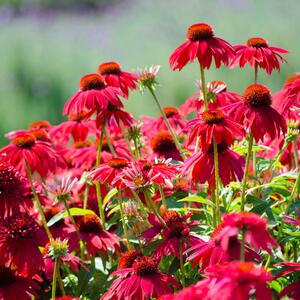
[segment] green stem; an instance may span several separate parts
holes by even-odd
[[[99,143],[97,149],[97,155],[96,162],[96,166],[99,166],[100,164],[101,152],[102,150],[103,140],[105,129],[106,123],[106,119],[104,118],[102,123],[100,139],[99,138]]]
[[[118,193],[118,200],[120,211],[120,212],[122,223],[123,228],[127,243],[127,246],[130,251],[132,248],[132,246],[129,240],[129,237],[127,228],[124,216],[122,202],[121,192],[119,190]]]
[[[254,69],[254,84],[257,84],[258,76],[258,64],[259,63],[255,62]]]
[[[241,203],[241,211],[244,211],[245,207],[245,197],[247,182],[248,176],[248,172],[251,155],[252,151],[253,141],[253,135],[251,132],[249,138],[248,150],[247,154],[246,161],[242,183]]]
[[[245,228],[242,228],[241,231],[241,239],[240,254],[240,260],[243,261],[245,260]]]
[[[86,187],[84,197],[84,203],[83,208],[86,209],[87,209],[87,205],[89,193],[90,186],[87,182],[86,185]]]
[[[203,97],[205,110],[208,110],[208,104],[206,90],[206,84],[205,79],[204,68],[200,63],[200,72],[201,84]]]
[[[59,265],[58,266],[59,262],[59,258],[55,258],[54,268],[52,284],[52,300],[55,300],[56,298],[56,291],[57,281],[57,277]]]
[[[67,296],[66,295],[63,284],[62,279],[61,277],[59,268],[58,267],[57,276],[59,285],[61,292],[63,296]]]
[[[140,150],[138,146],[138,144],[136,138],[133,139],[135,148],[135,154],[136,160],[139,160],[140,152],[139,154]]]
[[[218,154],[218,146],[214,135],[213,137],[213,144],[214,158],[215,176],[215,195],[216,213],[216,222],[217,226],[220,221],[220,207],[219,188],[219,173]]]
[[[111,154],[112,152],[113,157],[117,157],[117,155],[113,146],[107,132],[106,128],[104,128],[104,135],[106,139],[106,141],[110,150]]]
[[[162,186],[159,186],[159,191],[162,199],[162,203],[165,209],[167,210],[168,209],[165,197]]]
[[[212,206],[212,223],[213,227],[216,227],[217,224],[216,223],[217,218],[216,215],[216,205]],[[214,204],[216,204],[215,195],[214,189],[213,191],[212,189],[211,195],[211,199]]]
[[[42,220],[43,225],[48,237],[49,241],[51,242],[53,241],[53,237],[51,233],[47,224],[47,221],[44,214],[42,206],[40,202],[34,186],[33,181],[32,175],[31,171],[30,166],[27,160],[25,158],[25,163],[26,167],[27,175],[31,188],[33,195],[34,201],[35,201],[40,215]]]
[[[149,209],[151,208],[156,215],[159,220],[163,226],[166,226],[166,224],[162,217],[161,216],[158,210],[156,205],[153,201],[149,191],[145,190],[144,193],[145,197],[149,207]]]
[[[105,227],[105,216],[103,204],[101,193],[101,190],[100,183],[101,182],[97,181],[95,183],[96,190],[97,200],[99,211],[100,218],[102,222],[103,227]]]
[[[296,181],[294,185],[289,199],[287,208],[286,213],[287,214],[288,214],[291,207],[294,201],[294,197],[297,191],[297,198],[299,198],[298,195],[299,195],[300,187],[300,172],[298,172],[298,175]],[[300,199],[296,199],[296,201],[298,200]]]
[[[134,158],[134,154],[130,145],[130,143],[128,139],[128,136],[127,136],[125,127],[122,121],[120,119],[120,125],[124,139],[126,143],[127,147],[128,148],[132,158]]]
[[[185,283],[185,276],[184,267],[183,256],[182,245],[180,242],[179,251],[179,257],[180,263],[181,279],[182,287],[184,288],[186,286]]]
[[[298,144],[297,138],[293,143],[293,147],[294,159],[295,163],[295,167],[299,172],[299,160],[298,155],[297,142]]]
[[[153,89],[151,88],[149,88],[149,90],[153,97],[158,107],[166,125],[168,129],[172,136],[177,148],[180,153],[182,158],[184,159],[186,158],[183,150],[171,126],[164,111],[161,106],[159,101]]]

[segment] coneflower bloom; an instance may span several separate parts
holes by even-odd
[[[258,266],[251,262],[233,261],[221,268],[217,277],[210,280],[214,282],[205,298],[203,299],[216,300],[220,299],[220,295],[222,295],[222,300],[229,300],[233,299],[238,300],[248,300],[252,296],[258,300],[272,300],[272,293],[267,284],[272,280],[272,275],[266,271],[263,267]]]
[[[187,257],[187,261],[193,261],[193,267],[199,264],[199,271],[202,272],[208,267],[211,267],[217,264],[223,263],[240,259],[240,243],[236,236],[230,238],[229,240],[227,249],[223,249],[221,244],[221,240],[219,236],[217,236],[221,229],[221,226],[218,226],[214,231],[209,241],[207,242],[202,241],[199,243],[186,250],[185,254],[192,252],[194,252]],[[261,257],[255,252],[247,247],[246,246],[245,256],[245,260],[248,261],[252,260],[261,261]]]
[[[81,141],[85,141],[89,134],[96,136],[97,130],[95,120],[86,120],[90,114],[84,112],[80,114],[70,114],[68,117],[68,121],[63,122],[58,125],[52,127],[49,132],[50,135],[53,140],[60,143],[67,143],[72,136],[74,142]]]
[[[180,71],[187,63],[192,62],[197,58],[202,67],[208,69],[211,65],[213,58],[215,62],[216,68],[218,68],[222,65],[228,65],[230,60],[234,57],[235,52],[232,46],[226,41],[220,38],[214,36],[214,32],[211,26],[203,23],[201,23],[192,25],[188,28],[186,36],[187,40],[175,50],[169,59],[170,64],[172,71],[177,69]]]
[[[225,215],[223,221],[220,225],[222,228],[215,238],[219,238],[223,249],[228,249],[229,241],[231,237],[237,237],[240,230],[244,230],[245,234],[245,241],[257,251],[261,249],[267,251],[271,255],[272,253],[270,249],[272,247],[278,247],[276,242],[267,231],[267,222],[265,219],[254,213],[248,212],[240,212],[238,213],[232,213]]]
[[[272,102],[272,97],[270,91],[266,86],[259,84],[255,84],[248,86],[242,97],[242,101],[236,103],[229,106],[229,113],[234,119],[236,121],[244,125],[250,129],[257,143],[259,140],[263,141],[266,134],[268,134],[272,140],[280,136],[280,132],[285,134],[287,130],[287,125],[284,117],[271,106]]]
[[[289,116],[288,117],[292,114],[291,109],[295,107],[300,107],[300,74],[298,73],[297,73],[287,78],[283,88],[278,92],[274,95],[274,107],[285,117]]]
[[[290,299],[300,299],[300,280],[296,280],[284,288],[280,293],[280,297],[283,297],[288,296],[292,298]],[[278,277],[282,277],[286,278],[287,275],[297,272],[299,273],[300,271],[300,263],[294,262],[284,262],[280,264],[280,265],[284,267],[284,271],[283,269],[278,276]]]
[[[131,268],[133,265],[136,259],[143,256],[141,252],[141,251],[134,249],[132,250],[128,250],[125,252],[121,254],[121,257],[118,265],[118,269]]]
[[[30,277],[37,273],[43,266],[43,256],[38,247],[44,247],[47,241],[47,237],[44,231],[31,216],[24,213],[19,213],[0,220],[0,264],[7,266],[11,266],[12,265],[16,267],[19,275]]]
[[[257,63],[259,68],[265,70],[267,74],[271,74],[274,69],[280,71],[280,64],[283,62],[287,62],[282,56],[282,54],[288,54],[287,50],[269,45],[268,41],[266,39],[259,37],[254,37],[249,39],[245,45],[237,45],[233,47],[236,52],[236,54],[230,65],[232,68],[238,65],[242,68],[248,63],[253,69]]]
[[[32,173],[35,172],[39,173],[42,177],[46,177],[49,173],[53,173],[56,169],[59,162],[61,161],[59,156],[51,146],[49,143],[42,141],[36,139],[33,135],[29,134],[25,134],[23,135],[19,135],[14,138],[11,143],[0,150],[0,154],[5,154],[8,158],[13,166],[21,172],[21,174],[26,174],[26,160],[30,167]]]
[[[153,253],[153,258],[160,261],[163,256],[166,255],[168,256],[175,255],[179,258],[180,247],[182,247],[182,251],[185,251],[188,245],[195,245],[203,242],[201,239],[193,235],[190,231],[192,227],[199,223],[196,221],[187,221],[187,219],[191,217],[191,213],[181,216],[177,211],[169,210],[162,215],[162,217],[165,222],[166,226],[163,226],[156,216],[149,214],[148,221],[153,226],[141,234],[147,241],[151,241],[159,234],[161,234],[163,238]]]
[[[111,276],[117,275],[120,276],[112,284],[109,289],[100,299],[103,300],[121,300],[125,299],[136,300],[156,298],[164,294],[172,293],[172,287],[179,287],[178,282],[170,275],[162,273],[158,270],[157,262],[151,258],[146,256],[143,256],[136,259],[132,267],[120,269],[112,273]]]
[[[240,95],[236,93],[227,91],[227,84],[222,81],[212,81],[207,83],[206,90],[206,95],[208,102],[208,107],[211,109],[218,109],[229,104],[236,103],[234,102],[240,101]],[[186,116],[193,112],[200,112],[204,106],[204,102],[202,92],[202,87],[201,82],[195,82],[199,90],[187,99],[184,104],[179,107],[180,112],[185,116]]]
[[[138,76],[133,73],[126,72],[122,70],[120,64],[116,62],[108,62],[101,64],[98,68],[98,72],[103,76],[106,82],[109,86],[115,87],[121,89],[121,90],[126,97],[127,99],[129,92],[129,90],[135,90],[137,86],[136,85],[138,78]]]
[[[80,114],[87,110],[93,112],[98,112],[102,110],[107,108],[108,104],[112,104],[113,106],[122,107],[123,105],[118,97],[123,93],[117,88],[112,87],[107,85],[105,81],[104,77],[99,74],[89,74],[82,77],[80,81],[80,87],[78,91],[68,100],[64,107],[63,113],[66,115],[70,115],[71,113]]]
[[[186,122],[182,117],[180,111],[175,107],[164,107],[162,108],[168,120],[170,125],[175,132],[180,132],[184,127],[186,123]],[[167,131],[168,129],[162,116],[163,115],[159,115],[158,118],[154,118],[146,116],[143,116],[143,124],[142,131],[146,134],[154,130],[157,131],[161,130],[165,130]]]
[[[213,146],[212,143],[208,150],[209,151],[201,151],[193,155],[187,159],[184,163],[182,174],[191,173],[191,177],[194,182],[204,183],[208,182],[210,186],[215,186],[215,175]],[[228,148],[227,144],[224,142],[218,145],[218,149],[219,175],[224,187],[232,181],[242,180],[244,171],[245,161],[244,157],[236,153]]]
[[[119,186],[121,183],[120,179],[116,181],[115,179],[124,169],[128,167],[129,163],[130,162],[126,159],[122,158],[113,158],[106,163],[102,164],[93,171],[91,173],[93,182],[94,181],[98,180],[101,184],[106,183],[110,185]]]
[[[23,277],[18,275],[14,269],[0,265],[0,299],[5,300],[14,300],[18,299],[27,300],[31,300],[33,296],[38,297],[36,290],[40,289],[36,282],[28,278]]]
[[[115,129],[119,127],[120,122],[122,122],[124,126],[129,127],[134,123],[135,123],[135,119],[134,118],[130,113],[126,111],[121,109],[120,107],[114,106],[109,104],[107,108],[100,111],[97,115],[96,121],[97,127],[101,128],[104,118],[107,122],[108,126],[112,128],[113,129]]]
[[[78,272],[80,267],[81,267],[85,268],[88,272],[88,270],[84,264],[84,262],[79,258],[70,254],[68,250],[68,244],[67,240],[62,240],[59,238],[52,242],[52,245],[49,243],[45,246],[43,254],[44,254],[45,274],[45,275],[48,280],[52,280],[54,271],[54,267],[55,263],[54,261],[57,256],[59,256],[59,259],[60,265],[65,265],[71,268],[74,272]]]
[[[170,132],[166,131],[159,131],[151,138],[150,145],[150,146],[156,156],[167,159],[172,158],[173,160],[182,161],[182,158],[180,153],[176,146],[175,142]]]
[[[104,230],[102,226],[100,218],[96,215],[90,214],[86,214],[77,221],[77,225],[81,239],[82,241],[86,243],[87,251],[94,256],[96,256],[98,252],[104,255],[108,255],[108,251],[112,252],[116,252],[120,250],[119,241],[118,236],[111,232]],[[79,242],[77,234],[74,227],[71,231],[68,232],[69,239],[70,251],[73,251],[75,249]]]
[[[200,114],[199,117],[192,120],[188,122],[185,128],[188,134],[188,145],[195,141],[200,137],[200,144],[202,149],[206,151],[208,150],[213,140],[213,137],[215,137],[216,143],[220,145],[223,141],[230,147],[233,143],[235,138],[239,138],[243,137],[244,133],[242,126],[235,122],[229,117],[224,114],[221,110],[208,110]]]
[[[30,186],[28,180],[20,174],[18,170],[11,165],[5,158],[0,155],[0,217],[5,217],[18,212],[25,211],[31,208],[33,204],[32,199]]]

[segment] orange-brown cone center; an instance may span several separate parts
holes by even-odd
[[[258,37],[254,37],[249,39],[248,38],[247,45],[247,46],[251,46],[257,48],[264,48],[268,47],[268,41],[266,39]]]
[[[119,64],[115,62],[106,62],[108,63],[104,63],[100,65],[99,64],[98,70],[101,75],[118,74],[121,72],[121,68]]]
[[[87,90],[91,90],[95,89],[96,90],[100,90],[104,88],[106,84],[104,79],[101,75],[97,74],[90,74],[83,76],[80,81],[80,86],[81,90],[85,91]]]
[[[205,40],[210,38],[214,36],[214,33],[212,28],[210,25],[203,23],[199,23],[201,24],[195,24],[190,26],[187,31],[187,38],[191,41],[196,41]]]
[[[36,138],[31,134],[23,134],[18,136],[13,139],[13,144],[20,148],[30,148],[35,145],[36,141]]]
[[[109,167],[116,169],[122,169],[128,166],[128,161],[125,159],[119,158],[116,158],[109,160],[107,163]]]
[[[206,124],[217,124],[221,123],[224,119],[224,113],[222,111],[218,110],[207,110],[202,113],[201,116],[203,120]]]
[[[248,87],[245,91],[243,95],[243,99],[245,103],[254,108],[265,107],[269,107],[272,103],[272,99],[270,91],[266,86],[259,84],[253,84]]]

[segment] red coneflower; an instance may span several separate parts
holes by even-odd
[[[89,134],[96,135],[97,131],[96,124],[94,120],[86,120],[90,114],[84,112],[80,114],[70,114],[68,117],[68,121],[60,123],[60,124],[51,128],[49,132],[51,137],[56,141],[60,143],[67,143],[71,136],[74,141],[82,141],[86,140]]]
[[[44,231],[31,216],[24,213],[19,213],[0,220],[0,263],[6,266],[14,265],[17,269],[19,275],[30,277],[37,273],[43,266],[43,256],[38,247],[43,247],[47,241],[47,237]]]
[[[208,103],[208,107],[211,109],[217,109],[222,107],[236,102],[240,100],[240,95],[236,93],[227,91],[227,84],[222,81],[212,81],[207,83],[206,90],[206,95]],[[204,103],[202,91],[202,84],[197,82],[196,84],[200,91],[198,91],[187,99],[184,104],[181,105],[179,109],[185,117],[186,116],[195,111],[200,112],[204,106]]]
[[[208,182],[210,186],[215,186],[215,174],[213,146],[212,143],[208,150],[209,151],[201,151],[193,155],[187,159],[184,163],[183,169],[182,173],[185,175],[190,172],[191,172],[192,181],[202,183]],[[233,151],[228,148],[227,144],[224,142],[218,145],[218,149],[219,175],[224,187],[232,181],[242,180],[243,176],[245,161],[244,157],[239,155]]]
[[[143,256],[141,252],[141,251],[135,249],[133,250],[128,250],[124,253],[121,254],[121,257],[118,265],[118,269],[131,268],[133,265],[136,259]]]
[[[150,146],[155,154],[165,159],[172,158],[173,160],[182,161],[182,158],[180,153],[176,146],[176,144],[170,132],[166,131],[158,131],[152,138],[150,142]]]
[[[235,138],[239,137],[243,137],[244,133],[242,126],[235,122],[229,117],[224,114],[221,110],[208,110],[200,114],[199,117],[188,122],[185,129],[188,133],[188,145],[195,141],[200,137],[200,144],[202,149],[206,151],[208,150],[213,140],[214,136],[217,144],[224,142],[230,147],[233,143]]]
[[[300,299],[300,280],[296,280],[284,288],[280,293],[280,297],[283,297],[288,296],[292,298],[290,299]],[[300,263],[294,262],[284,262],[279,265],[284,266],[284,270],[283,270],[279,273],[278,277],[282,277],[286,278],[286,276],[295,272],[300,272]]]
[[[176,107],[164,107],[162,108],[167,118],[170,125],[174,131],[178,133],[182,130],[185,125],[186,122],[182,119],[181,113],[179,111]],[[142,130],[145,134],[149,134],[149,132],[154,131],[165,130],[167,131],[168,129],[162,116],[163,115],[159,115],[158,118],[154,118],[147,116],[142,116],[143,124]]]
[[[223,249],[220,238],[216,236],[221,231],[221,226],[218,226],[214,231],[209,241],[207,242],[202,242],[195,245],[188,249],[185,253],[186,254],[193,251],[195,252],[187,257],[187,261],[193,261],[193,268],[197,265],[200,267],[199,271],[202,272],[208,267],[211,267],[217,264],[223,263],[240,259],[240,243],[236,237],[232,237],[229,239],[228,246],[226,250]],[[261,261],[261,257],[255,252],[247,247],[246,246],[245,260],[247,261],[254,260]]]
[[[267,285],[272,279],[272,275],[266,271],[263,267],[258,266],[251,262],[245,262],[235,261],[223,266],[219,272],[218,276],[210,280],[216,281],[211,287],[207,295],[204,299],[216,300],[220,299],[220,295],[222,295],[222,300],[229,300],[233,299],[238,300],[248,300],[252,295],[258,300],[272,300],[272,293]]]
[[[274,69],[280,70],[280,63],[285,62],[288,62],[280,55],[290,53],[286,50],[281,48],[270,46],[267,40],[263,38],[257,37],[253,37],[248,40],[246,45],[237,45],[233,47],[236,52],[236,54],[229,67],[234,67],[238,65],[242,68],[248,63],[253,69],[257,64],[260,68],[265,70],[267,74],[271,74]]]
[[[291,111],[292,108],[296,107],[300,108],[300,74],[298,73],[297,73],[287,78],[284,87],[278,92],[274,95],[274,107],[285,117],[291,117],[292,112]]]
[[[29,183],[26,178],[23,177],[16,168],[14,168],[1,154],[0,159],[0,217],[4,217],[21,211],[25,211],[32,207],[33,203],[31,197],[31,192]]]
[[[102,110],[102,109],[106,109],[109,103],[113,105],[113,106],[122,107],[123,105],[118,97],[122,93],[119,89],[107,85],[105,81],[104,77],[98,74],[89,74],[82,77],[80,81],[80,87],[79,91],[74,94],[67,102],[64,107],[63,114],[68,115],[72,113],[79,114],[87,110],[93,112],[98,112]]]
[[[125,300],[123,299],[137,300],[155,298],[172,292],[172,287],[179,287],[178,282],[170,275],[161,273],[158,268],[157,264],[151,257],[143,256],[136,259],[131,268],[120,269],[112,273],[111,276],[117,275],[121,276],[112,283],[109,289],[101,298],[101,300]]]
[[[108,251],[115,252],[120,250],[119,241],[118,236],[111,232],[104,230],[102,226],[100,218],[96,215],[88,214],[81,217],[77,222],[78,229],[80,234],[81,240],[86,243],[87,251],[95,257],[99,251],[104,255],[108,255]],[[75,228],[73,228],[68,232],[70,240],[69,239],[70,251],[72,251],[75,249],[79,242],[77,232],[76,234]]]
[[[154,215],[150,214],[147,221],[153,226],[141,234],[142,236],[148,240],[152,240],[159,234],[161,234],[163,238],[160,244],[158,245],[153,254],[153,258],[154,258],[160,261],[163,256],[166,255],[168,256],[175,255],[179,258],[180,253],[179,253],[181,246],[183,251],[185,251],[188,245],[195,245],[203,242],[201,239],[191,234],[190,229],[199,223],[196,221],[187,221],[187,219],[191,217],[191,213],[181,216],[177,211],[170,210],[162,215],[162,217],[167,227],[164,227],[158,219]]]
[[[0,150],[0,154],[5,154],[8,158],[13,166],[21,172],[22,174],[26,174],[26,160],[30,167],[32,173],[36,171],[38,173],[43,177],[46,177],[49,173],[53,173],[56,169],[57,165],[60,161],[60,157],[51,146],[49,143],[42,141],[38,140],[31,134],[23,134],[15,137],[9,145],[5,147]]]
[[[19,299],[26,300],[31,300],[32,296],[37,297],[38,296],[34,289],[39,289],[39,287],[33,280],[18,275],[15,271],[8,267],[2,266],[0,264],[0,300],[15,300]]]
[[[186,36],[188,40],[178,47],[169,58],[170,65],[172,70],[178,69],[179,71],[189,62],[193,62],[195,58],[197,58],[201,66],[208,69],[211,65],[213,58],[218,69],[222,64],[227,66],[230,60],[230,59],[234,57],[235,52],[232,46],[226,41],[220,38],[215,37],[214,32],[211,26],[203,23],[200,23],[189,26]]]
[[[271,253],[270,247],[276,247],[277,245],[276,241],[271,237],[267,230],[267,221],[261,217],[254,213],[248,212],[240,212],[238,213],[232,213],[225,215],[223,221],[220,225],[222,228],[215,238],[219,238],[223,249],[228,249],[229,241],[231,237],[237,237],[240,230],[244,229],[245,233],[245,241],[250,245],[257,251],[261,249],[266,250],[270,255]]]
[[[129,90],[135,90],[137,86],[136,85],[138,78],[138,76],[132,73],[126,72],[122,70],[120,64],[116,62],[108,62],[101,64],[98,68],[98,72],[103,76],[105,80],[108,85],[113,87],[120,88],[126,97],[127,99],[129,92]]]
[[[110,185],[119,186],[119,184],[122,184],[120,180],[116,181],[115,179],[122,171],[124,169],[129,166],[129,162],[127,159],[121,158],[113,158],[106,163],[102,164],[93,171],[91,173],[93,182],[94,181],[98,180],[101,184],[106,183]]]
[[[129,113],[123,110],[119,107],[114,106],[110,104],[109,104],[107,108],[100,111],[97,115],[96,121],[97,127],[101,127],[102,124],[104,119],[106,120],[108,125],[113,129],[115,129],[119,127],[120,122],[122,122],[124,126],[130,127],[135,121],[134,117]]]
[[[275,110],[271,105],[272,103],[272,99],[271,94],[269,90],[266,86],[259,84],[255,84],[248,86],[242,97],[242,101],[236,103],[229,106],[229,113],[233,116],[234,120],[244,125],[248,128],[250,128],[253,135],[257,143],[259,140],[263,141],[266,134],[268,134],[271,139],[275,139],[277,134],[278,138],[281,130],[285,134],[287,130],[287,125],[285,120],[282,115]]]

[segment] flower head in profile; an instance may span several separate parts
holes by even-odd
[[[78,181],[77,177],[72,179],[70,175],[67,177],[63,177],[59,180],[53,179],[53,181],[46,184],[44,184],[44,188],[50,193],[54,195],[57,199],[59,201],[68,200],[74,187],[75,187],[78,182]]]
[[[138,77],[138,81],[139,87],[141,92],[144,92],[145,88],[147,88],[151,90],[155,90],[155,89],[158,84],[157,80],[156,79],[160,66],[158,65],[154,65],[150,67],[144,67],[146,68],[137,71]]]
[[[181,70],[187,63],[192,62],[197,58],[197,59],[202,67],[209,69],[214,58],[215,63],[217,69],[222,65],[228,65],[230,60],[234,57],[235,52],[232,46],[226,41],[222,39],[215,36],[213,28],[209,25],[204,23],[200,23],[198,24],[194,24],[189,27],[186,34],[187,40],[177,48],[169,58],[169,62],[172,70]]]
[[[80,87],[78,91],[68,100],[64,107],[63,113],[66,115],[70,115],[71,113],[80,114],[85,111],[94,112],[98,112],[102,110],[107,108],[108,104],[119,107],[124,107],[119,98],[122,94],[121,90],[112,86],[108,86],[103,76],[99,74],[95,73],[96,74],[89,74],[82,77],[80,81]]]
[[[128,299],[135,300],[156,298],[164,294],[171,293],[174,287],[179,287],[178,282],[170,275],[160,272],[157,262],[153,258],[146,256],[141,256],[136,258],[132,266],[133,267],[119,269],[111,274],[111,276],[116,275],[120,277],[114,280],[108,291],[99,299],[104,300],[117,300]]]
[[[38,297],[36,290],[40,289],[36,282],[28,278],[20,276],[13,268],[0,265],[0,299],[14,299],[31,300],[33,296]]]
[[[229,117],[224,114],[221,110],[207,110],[199,115],[199,117],[192,120],[188,122],[185,128],[188,134],[188,145],[196,141],[199,136],[200,138],[200,145],[203,150],[207,151],[209,148],[213,140],[213,137],[215,137],[216,143],[220,145],[223,141],[230,147],[233,143],[235,138],[239,138],[243,137],[244,133],[243,129],[241,125],[235,122]]]
[[[121,257],[118,265],[118,269],[131,268],[133,265],[136,259],[143,256],[141,252],[141,251],[134,249],[132,250],[128,250],[125,252],[121,254]]]
[[[271,255],[272,253],[270,249],[272,247],[277,247],[277,243],[267,231],[267,222],[265,219],[254,213],[248,212],[241,212],[237,213],[232,213],[225,215],[223,221],[220,225],[222,228],[216,237],[220,239],[220,242],[224,250],[228,249],[229,243],[231,237],[237,237],[240,230],[244,230],[245,234],[245,241],[257,251],[261,249],[267,251]]]
[[[165,130],[160,130],[151,138],[150,145],[155,155],[156,155],[160,158],[164,158],[167,159],[172,158],[173,160],[182,161],[182,157],[170,132]]]
[[[150,241],[157,237],[160,233],[163,239],[162,239],[159,244],[154,251],[153,256],[156,260],[160,261],[163,256],[166,255],[168,256],[175,255],[179,258],[179,250],[181,246],[183,251],[185,251],[188,245],[193,245],[198,244],[203,242],[202,240],[191,233],[192,226],[193,227],[199,223],[195,221],[188,221],[192,214],[188,214],[181,216],[177,211],[170,210],[161,215],[165,223],[165,227],[153,214],[149,214],[148,221],[153,226],[141,234],[148,241]]]
[[[66,240],[62,240],[59,238],[52,241],[51,244],[49,242],[45,247],[44,252],[45,274],[46,276],[50,281],[53,277],[55,259],[59,259],[59,261],[60,265],[64,264],[70,267],[73,271],[78,272],[80,266],[84,268],[88,271],[88,270],[85,266],[83,261],[79,258],[70,254],[68,248],[68,241]]]
[[[288,117],[294,119],[295,113],[292,112],[295,108],[299,110],[300,106],[300,75],[299,73],[295,73],[295,74],[287,78],[287,79],[282,89],[274,95],[274,108],[278,110],[284,117]],[[299,116],[298,114],[298,118],[299,120]],[[297,116],[296,119],[297,121]]]
[[[114,158],[110,159],[107,163],[102,164],[94,170],[91,173],[93,182],[94,181],[99,180],[100,183],[106,183],[112,186],[112,185],[117,187],[118,186],[122,183],[120,179],[116,181],[116,178],[123,170],[129,166],[129,161],[126,159],[120,157],[118,158]]]
[[[265,70],[265,71],[269,76],[274,69],[280,71],[280,64],[283,62],[287,62],[282,56],[282,54],[288,54],[287,50],[269,45],[268,41],[266,39],[259,37],[255,37],[248,39],[246,45],[238,45],[234,46],[236,54],[230,65],[232,67],[239,65],[242,69],[247,63],[253,68],[257,65],[261,69]]]
[[[119,63],[115,62],[107,62],[100,64],[98,68],[98,73],[103,76],[107,84],[107,85],[118,88],[122,91],[125,97],[127,98],[129,93],[129,90],[134,90],[136,89],[136,85],[138,78],[134,73],[131,73],[123,71]]]
[[[33,203],[31,197],[31,192],[29,183],[27,179],[21,175],[19,171],[9,163],[9,162],[4,156],[0,155],[0,217],[5,217],[18,212],[25,211],[32,207]]]
[[[31,216],[25,213],[19,213],[0,220],[0,264],[7,266],[15,266],[17,269],[19,274],[30,277],[36,274],[43,266],[43,258],[39,248],[45,246],[47,239],[45,232]]]
[[[243,100],[229,106],[229,113],[233,118],[234,120],[244,125],[250,129],[257,143],[259,140],[263,141],[266,134],[272,139],[279,137],[281,132],[285,134],[287,130],[287,125],[284,117],[271,106],[272,102],[272,97],[270,91],[266,86],[259,84],[254,84],[247,87],[241,99]]]
[[[272,280],[272,275],[266,271],[262,266],[258,266],[251,262],[235,261],[225,265],[218,271],[219,273],[217,277],[211,280],[216,281],[208,293],[207,299],[214,300],[220,299],[220,294],[222,294],[222,299],[227,300],[233,299],[240,300],[248,300],[253,295],[255,299],[262,300],[272,300],[272,293],[267,284]]]
[[[213,146],[212,143],[207,151],[200,151],[187,159],[184,163],[182,174],[191,174],[192,181],[202,183],[208,182],[209,186],[215,186],[215,172],[214,159]],[[228,185],[232,181],[242,180],[244,172],[245,161],[244,157],[240,155],[229,149],[229,148],[225,142],[218,145],[218,150],[219,174],[220,178],[224,186]]]
[[[119,239],[117,235],[111,232],[104,230],[100,219],[97,215],[91,214],[86,214],[77,221],[77,225],[82,242],[86,242],[87,250],[91,255],[96,256],[98,252],[106,256],[108,255],[108,251],[112,252],[116,252],[120,250]],[[75,228],[71,228],[68,233],[69,238],[69,246],[70,252],[74,250],[78,244],[79,240]]]
[[[240,100],[240,95],[236,93],[227,91],[227,84],[223,81],[212,81],[207,83],[206,90],[206,96],[208,101],[208,105],[209,109],[219,109],[225,106],[236,102]],[[202,85],[201,81],[196,83],[197,88],[198,86],[198,91],[188,98],[179,108],[180,112],[185,116],[189,115],[196,110],[197,113],[201,112],[204,106],[204,102],[202,90]]]
[[[57,168],[62,161],[58,154],[52,147],[48,142],[41,141],[36,139],[34,135],[30,134],[23,134],[15,137],[9,145],[4,147],[0,150],[0,154],[5,154],[11,163],[22,175],[26,175],[26,164],[27,162],[32,173],[35,172],[39,173],[42,177],[46,177],[49,173],[53,173]]]

